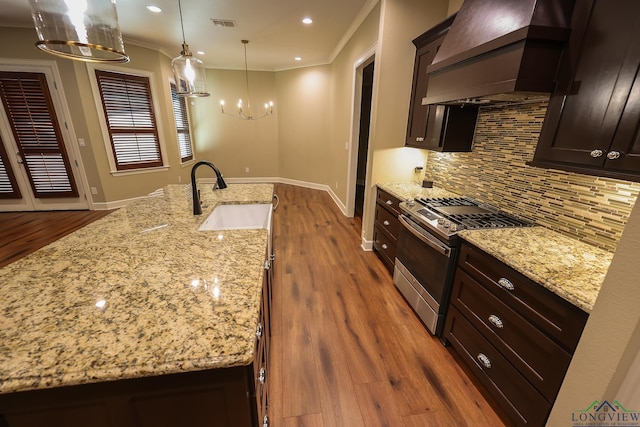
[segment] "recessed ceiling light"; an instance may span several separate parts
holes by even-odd
[[[156,13],[158,13],[162,12],[162,9],[159,7],[152,5],[147,5],[146,8],[150,11]]]
[[[301,61],[302,59],[302,58],[298,56],[293,58],[295,59],[293,60],[297,61]]]
[[[308,25],[314,22],[313,21],[311,18],[307,17],[303,18],[302,21],[303,23]]]

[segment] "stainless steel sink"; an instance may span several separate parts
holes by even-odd
[[[262,228],[270,230],[271,226],[271,217],[273,208],[272,204],[222,204],[215,207],[213,211],[199,227],[199,231],[218,230],[249,229],[257,229]]]

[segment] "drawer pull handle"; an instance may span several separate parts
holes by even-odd
[[[620,156],[620,152],[616,151],[611,151],[607,153],[607,158],[611,160],[614,160],[619,158]]]
[[[486,368],[488,369],[492,367],[490,359],[484,354],[483,353],[479,353],[477,356],[478,361]]]
[[[258,379],[261,384],[264,384],[265,382],[266,376],[265,369],[263,368],[261,368],[259,372],[259,374]]]
[[[384,220],[383,223],[385,226],[389,226],[390,224],[391,223],[387,220]]]
[[[507,290],[512,291],[514,290],[514,286],[511,281],[505,278],[500,278],[498,281],[499,286]]]
[[[383,247],[381,248],[385,250],[389,248],[388,247],[387,244],[382,244],[381,247]]]
[[[267,415],[265,415],[263,419],[263,427],[269,427],[269,419]]]
[[[491,314],[488,319],[490,323],[491,323],[496,327],[500,329],[503,329],[504,326],[502,321],[498,316]]]
[[[387,199],[386,204],[390,206],[393,205],[393,201],[392,200],[388,200]]]
[[[259,339],[262,335],[262,332],[263,328],[261,323],[259,323],[256,330],[256,335]]]
[[[599,149],[595,149],[590,152],[590,156],[593,158],[597,158],[602,156],[603,155],[603,151]]]
[[[422,142],[424,141],[424,137],[416,137],[416,142]]]

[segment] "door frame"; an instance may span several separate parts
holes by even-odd
[[[10,200],[0,203],[0,211],[41,210],[94,210],[93,201],[88,190],[89,186],[71,117],[72,117],[67,103],[60,73],[55,60],[29,60],[5,58],[0,58],[0,67],[3,71],[42,73],[46,75],[52,101],[58,119],[64,147],[67,153],[78,192],[78,201],[71,203],[63,200],[66,198],[38,199],[34,197],[29,181],[25,180],[23,166],[19,165],[15,156],[8,152],[9,161],[18,182],[22,195],[22,199],[15,199],[13,204]],[[1,137],[5,143],[14,147],[16,142],[10,128],[6,114],[1,114],[0,121],[4,124],[0,128]]]
[[[361,108],[362,87],[363,79],[363,70],[366,66],[375,61],[375,54],[377,47],[377,41],[361,55],[353,64],[353,89],[350,127],[351,131],[348,155],[347,187],[346,192],[346,217],[353,217],[355,210],[355,187],[357,180],[357,170]],[[370,151],[367,157],[367,163],[369,163],[370,157]],[[367,166],[367,176],[369,171]],[[374,85],[373,91],[376,90]]]

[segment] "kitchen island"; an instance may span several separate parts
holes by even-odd
[[[16,426],[37,425],[38,412],[49,417],[47,425],[57,425],[54,417],[82,416],[93,420],[91,425],[160,425],[170,425],[203,402],[208,402],[207,413],[220,421],[218,425],[252,425],[258,421],[255,409],[248,402],[236,404],[234,393],[245,397],[254,389],[251,365],[256,361],[256,330],[261,312],[265,261],[269,236],[266,229],[198,231],[198,227],[218,203],[272,203],[273,186],[269,184],[231,184],[227,189],[212,191],[208,185],[201,184],[203,216],[192,215],[191,185],[170,185],[134,202],[0,270],[0,425]],[[201,415],[187,415],[182,425],[192,425]],[[170,419],[172,409],[181,413]],[[184,412],[177,409],[184,402]]]

